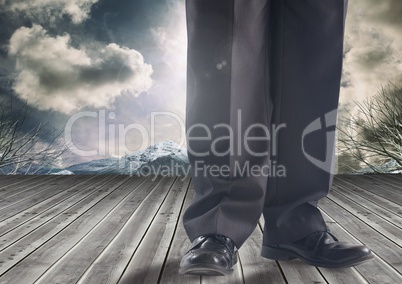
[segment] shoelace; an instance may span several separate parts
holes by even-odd
[[[337,242],[339,241],[330,231],[328,227],[327,227],[325,231],[327,233]]]
[[[199,240],[196,244],[192,245],[188,251],[187,252],[200,247],[208,238],[208,237],[212,237],[220,243],[225,246],[228,251],[230,252],[232,250],[228,247],[226,237],[218,235],[212,235],[210,236],[203,236],[198,238]],[[234,244],[233,248],[233,252],[235,253],[237,252],[237,248]]]
[[[217,240],[222,244],[230,251],[232,250],[228,247],[227,242],[229,241],[225,240],[230,238],[228,238],[223,236],[217,235],[215,237],[216,241]],[[233,246],[233,251],[236,252],[237,250],[237,248],[234,244]]]
[[[326,233],[327,234],[331,236],[335,242],[336,242],[340,241],[330,232],[328,228],[326,230],[321,232],[321,234],[314,247],[313,251],[316,252],[321,243],[322,239],[325,238]]]

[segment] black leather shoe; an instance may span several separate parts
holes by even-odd
[[[348,267],[358,265],[375,257],[367,247],[360,245],[352,245],[341,242],[328,231],[318,231],[298,241],[287,244],[273,245],[265,245],[263,246],[261,255],[266,258],[277,260],[288,260],[298,258],[308,264],[321,267],[333,268]]]
[[[237,249],[233,241],[228,237],[217,235],[209,235],[207,236],[201,236],[195,239],[192,243],[190,249],[183,258],[180,264],[179,273],[184,274],[211,276],[221,276],[233,274],[233,265],[237,263]]]

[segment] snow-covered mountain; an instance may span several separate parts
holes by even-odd
[[[165,141],[151,146],[144,150],[136,152],[121,158],[110,158],[91,161],[70,166],[60,172],[54,174],[117,174],[140,175],[158,174],[165,175],[184,175],[188,174],[189,166],[186,149],[181,147],[177,143],[170,141]]]
[[[380,165],[373,165],[374,169],[370,167],[366,167],[353,172],[353,174],[363,174],[382,173],[402,174],[402,170],[400,165],[393,159],[391,159],[391,160]],[[376,171],[373,170],[375,169]]]

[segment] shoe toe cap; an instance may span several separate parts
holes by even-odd
[[[370,259],[374,257],[370,249],[364,246],[360,245],[351,245],[339,243],[330,248],[326,248],[325,251],[321,253],[324,259],[330,262],[337,263],[341,264],[342,263],[348,264],[357,263],[361,261],[361,260]]]
[[[200,249],[195,251],[191,251],[182,259],[181,266],[184,266],[194,264],[208,264],[217,265],[223,267],[231,267],[230,262],[225,256],[220,253],[210,250],[200,250]]]

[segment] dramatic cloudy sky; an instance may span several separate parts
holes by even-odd
[[[381,86],[385,86],[390,82],[402,87],[402,1],[398,0],[350,0],[347,18],[345,41],[345,53],[343,77],[343,87],[341,90],[341,103],[346,103],[353,100],[361,100],[377,92]]]
[[[175,0],[9,0],[0,0],[0,96],[8,98],[4,103],[17,110],[24,100],[31,106],[36,106],[38,110],[31,114],[30,121],[47,122],[57,129],[64,129],[69,120],[78,118],[72,126],[71,134],[74,145],[84,151],[97,149],[100,142],[100,152],[111,156],[120,154],[109,140],[118,145],[124,145],[121,152],[132,152],[161,141],[170,140],[178,142],[184,141],[184,134],[182,130],[184,123],[186,48],[186,39],[184,2]],[[99,139],[99,124],[105,124],[105,139]],[[152,112],[165,113],[154,116],[154,130],[151,131]],[[91,156],[81,158],[85,160],[96,158]],[[81,113],[86,117],[77,117]]]
[[[63,129],[71,118],[78,118],[72,127],[72,138],[75,145],[82,150],[98,149],[99,119],[105,122],[106,131],[105,155],[118,155],[110,141],[126,145],[127,151],[134,151],[164,140],[183,141],[183,132],[185,97],[186,36],[184,6],[184,0],[0,0],[0,96],[8,99],[3,103],[16,110],[23,101],[38,108],[30,117],[33,122],[49,122],[57,129]],[[380,86],[392,82],[396,84],[402,84],[402,17],[402,0],[350,0],[346,31],[344,68],[341,95],[341,104],[353,107],[353,100],[362,100],[375,93]],[[155,130],[151,132],[151,112],[166,112],[155,117]],[[95,158],[77,156],[75,161]],[[78,114],[86,111],[87,116],[79,118]],[[116,137],[109,139],[114,131]]]

